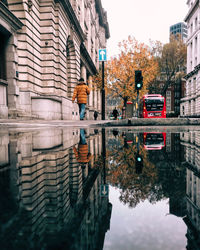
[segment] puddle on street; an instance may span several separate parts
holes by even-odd
[[[83,250],[90,249],[119,250],[123,249],[150,250],[166,249],[173,250],[185,249],[198,250],[200,245],[200,198],[199,194],[200,189],[199,151],[200,131],[194,131],[174,132],[138,131],[122,128],[111,128],[107,129],[99,128],[82,129],[76,128],[70,129],[53,128],[46,130],[25,131],[15,130],[0,130],[0,244],[1,249],[67,249]]]

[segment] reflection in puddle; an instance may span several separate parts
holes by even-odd
[[[146,150],[160,150],[166,146],[166,133],[161,133],[155,132],[153,133],[143,133],[143,137],[144,147]]]
[[[199,184],[200,173],[198,165],[199,159],[198,151],[200,138],[200,132],[169,133],[169,132],[136,133],[128,129],[55,129],[26,132],[0,130],[0,235],[1,249],[126,249],[149,249],[149,245],[154,249],[199,249],[200,242],[199,231],[200,188]]]

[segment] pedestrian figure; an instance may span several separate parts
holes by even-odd
[[[79,110],[80,120],[84,120],[85,114],[85,109],[87,102],[87,97],[90,93],[90,89],[89,88],[84,81],[84,80],[85,79],[81,78],[80,77],[78,85],[75,87],[72,99],[73,104],[75,100],[77,97],[77,102],[79,106]]]
[[[75,154],[76,158],[78,162],[79,163],[83,166],[90,161],[91,157],[91,155],[88,151],[88,147],[85,136],[85,131],[84,129],[80,129],[80,140],[78,145],[78,149],[76,149],[75,145],[73,149],[73,150]]]
[[[95,109],[94,114],[94,119],[97,120],[98,114],[98,113]]]
[[[116,137],[118,134],[118,130],[113,129],[113,135]]]
[[[112,113],[114,117],[114,118],[116,121],[119,114],[118,110],[116,108],[116,106]]]

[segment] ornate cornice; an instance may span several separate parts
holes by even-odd
[[[199,3],[199,0],[196,0],[190,9],[184,20],[186,23],[187,21],[190,17],[191,17],[194,12],[198,7]]]
[[[17,30],[22,28],[23,24],[12,12],[11,13],[5,4],[3,4],[0,0],[0,18],[1,18],[7,22],[10,26],[11,27],[16,31],[17,31]]]
[[[200,69],[200,64],[198,64],[194,69],[194,70],[187,74],[184,78],[187,80],[188,79],[197,73],[198,73],[198,72]]]
[[[55,0],[56,3],[60,2],[63,6],[70,19],[70,20],[73,24],[75,26],[76,30],[79,35],[81,39],[81,41],[84,41],[85,37],[85,36],[80,25],[78,20],[76,16],[69,0]],[[97,12],[98,12],[99,16],[100,25],[104,27],[105,29],[106,35],[107,40],[110,36],[109,28],[107,20],[107,15],[105,11],[103,9],[101,4],[101,0],[95,0],[95,4]]]
[[[73,27],[72,29],[78,34],[81,42],[80,51],[81,59],[84,63],[91,74],[96,74],[97,72],[96,66],[94,64],[84,44],[85,39],[85,35],[76,16],[69,0],[55,0],[55,2],[58,2],[62,4],[66,12],[66,13],[70,19],[71,23],[71,27]]]
[[[101,0],[95,0],[95,4],[97,12],[98,12],[99,16],[100,25],[104,27],[106,32],[106,38],[108,39],[110,36],[109,26],[107,20],[107,14],[102,7]]]
[[[61,3],[63,6],[70,20],[70,21],[72,24],[77,33],[78,34],[81,41],[82,43],[85,39],[85,36],[83,31],[78,20],[76,16],[69,0],[55,0],[56,3]]]
[[[97,71],[96,67],[93,62],[84,44],[82,43],[80,47],[81,60],[83,60],[85,65],[86,65],[87,68],[90,73],[91,74],[93,75],[97,73]]]

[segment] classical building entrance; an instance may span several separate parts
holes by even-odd
[[[9,37],[9,33],[1,26],[0,27],[0,42],[1,40],[0,47],[0,118],[6,118],[8,115],[8,110],[7,89],[7,79],[6,60],[6,49]]]
[[[16,38],[15,40],[17,30],[21,28],[23,24],[20,20],[11,13],[7,7],[7,1],[1,1],[0,4],[0,61],[0,118],[7,118],[8,114],[9,104],[11,108],[15,100],[14,94],[14,90],[13,86],[16,86],[16,71],[17,63],[15,54],[16,42]]]

